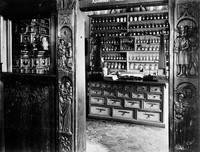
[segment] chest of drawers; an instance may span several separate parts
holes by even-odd
[[[154,83],[147,82],[121,81],[89,81],[89,100],[88,109],[89,107],[88,117],[106,119],[119,121],[126,122],[142,124],[152,125],[160,127],[165,127],[163,119],[164,118],[163,114],[164,110],[164,91],[165,83],[154,82]]]

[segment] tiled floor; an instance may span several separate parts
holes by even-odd
[[[87,121],[87,143],[86,148],[87,146],[87,152],[168,152],[168,136],[167,127],[165,128],[161,128],[148,126],[131,124],[125,123],[120,123],[109,121],[105,121],[89,119]]]

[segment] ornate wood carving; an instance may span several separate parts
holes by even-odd
[[[194,18],[194,14],[190,7],[193,6],[187,3],[180,7],[180,11],[181,16],[179,18],[177,22],[176,29],[178,35],[175,40],[174,52],[175,52],[176,57],[177,71],[176,75],[179,77],[191,77],[198,76],[198,65],[199,61],[198,54],[198,46],[199,40],[197,36],[198,34],[198,27],[196,19]]]
[[[197,129],[197,116],[198,112],[197,105],[197,90],[194,85],[193,85],[189,83],[182,83],[177,86],[176,95],[176,99],[174,103],[174,115],[175,137],[175,150],[191,150],[195,148],[195,145],[198,127]]]
[[[67,77],[65,76],[61,78],[61,82],[59,82],[59,110],[60,114],[59,131],[62,132],[66,132],[71,133],[72,116],[71,114],[72,110],[72,83],[70,79]]]
[[[62,152],[71,152],[72,151],[71,146],[72,148],[72,141],[71,143],[72,139],[64,134],[60,134],[60,140],[59,138],[60,143],[60,147],[59,151]]]
[[[73,148],[74,137],[73,136],[74,132],[73,131],[73,117],[74,113],[73,109],[74,105],[74,71],[74,45],[73,34],[74,28],[73,30],[74,18],[74,12],[75,0],[58,0],[57,2],[58,16],[58,52],[57,50],[58,56],[58,60],[57,58],[58,63],[57,67],[58,71],[59,85],[59,151],[71,152],[74,151]]]
[[[72,70],[73,61],[72,60],[72,32],[70,28],[66,26],[63,26],[60,31],[61,35],[59,39],[59,46],[58,57],[59,55],[58,64],[58,68],[59,68],[64,71],[66,70],[67,71],[71,72]]]
[[[175,14],[175,36],[174,47],[172,53],[174,53],[174,61],[173,68],[174,70],[172,86],[174,87],[175,93],[170,93],[174,95],[172,105],[171,113],[173,118],[172,125],[170,128],[172,132],[171,143],[172,151],[178,152],[183,151],[191,152],[198,151],[199,133],[199,105],[198,101],[199,91],[199,64],[199,37],[198,39],[199,31],[198,15],[199,11],[199,3],[192,1],[194,2],[185,1],[181,3],[181,1],[176,1]]]
[[[5,79],[4,85],[5,101],[5,118],[6,116],[5,125],[5,138],[13,136],[13,139],[6,140],[5,145],[8,151],[16,150],[23,151],[47,151],[51,149],[51,143],[52,145],[51,136],[51,123],[52,121],[50,109],[51,111],[51,97],[50,93],[51,91],[50,86],[46,85],[34,84],[26,83],[19,81],[12,81],[9,79]]]

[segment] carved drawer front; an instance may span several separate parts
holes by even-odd
[[[103,88],[106,89],[104,88],[108,89],[112,89],[112,85],[108,83],[102,83],[102,88]]]
[[[113,84],[113,85],[112,89],[116,89],[114,90],[118,89],[121,90],[119,89],[123,89],[123,85],[119,84]]]
[[[91,94],[96,95],[102,95],[102,90],[95,90],[91,89]]]
[[[160,122],[161,114],[160,113],[150,112],[141,111],[137,111],[137,118],[138,120],[142,120],[151,121]]]
[[[90,109],[90,113],[93,114],[103,115],[110,116],[110,108],[102,107],[95,106],[91,106]]]
[[[100,88],[101,87],[101,83],[97,82],[91,82],[91,87]]]
[[[150,102],[146,101],[145,103],[144,101],[144,109],[155,110],[161,110],[161,103],[155,102]]]
[[[132,92],[132,98],[144,99],[145,97],[146,96],[142,93],[140,93]]]
[[[133,90],[134,91],[136,87],[137,86],[131,85],[125,85],[125,90]]]
[[[133,119],[133,111],[129,110],[117,109],[113,109],[113,117],[118,117],[129,118]]]
[[[130,93],[128,92],[118,92],[118,97],[129,98],[130,98]]]
[[[125,100],[125,106],[124,104],[125,107],[134,108],[141,108],[141,104],[142,100]]]
[[[95,104],[99,104],[104,105],[105,103],[105,99],[100,97],[91,97],[91,103]]]
[[[140,86],[137,86],[137,91],[148,91],[148,87],[144,85]]]
[[[115,97],[116,95],[116,93],[112,91],[104,90],[104,95],[107,96]]]
[[[150,86],[150,92],[155,92],[162,93],[162,88],[158,86]]]
[[[122,100],[118,99],[112,99],[108,98],[107,101],[107,105],[116,106],[120,106],[121,108],[122,104]]]
[[[161,95],[151,94],[147,94],[147,99],[154,100],[161,100]]]

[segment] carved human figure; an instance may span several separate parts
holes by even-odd
[[[194,27],[190,27],[187,25],[183,26],[183,25],[179,27],[178,28],[177,30],[179,34],[175,41],[175,45],[174,50],[177,54],[177,67],[178,69],[177,76],[181,76],[183,77],[190,76],[194,76],[197,74],[197,70],[198,60],[196,56],[197,55],[195,51],[196,51],[197,46],[196,45],[198,41],[196,36],[194,35],[195,29]]]
[[[72,47],[70,42],[67,42],[67,45],[66,42],[62,39],[60,39],[59,52],[59,57],[60,55],[59,60],[59,66],[65,69],[66,68],[70,70],[72,69]]]
[[[193,145],[194,147],[195,126],[194,124],[195,122],[195,116],[196,112],[195,103],[194,94],[193,90],[190,87],[186,86],[185,86],[182,91],[183,92],[179,92],[177,96],[177,102],[176,100],[174,107],[175,111],[175,140],[176,144],[175,148],[181,150],[179,149],[185,150],[183,149],[188,149],[192,148]]]
[[[190,59],[189,54],[190,49],[189,47],[188,34],[187,36],[189,28],[188,26],[180,26],[179,28],[178,26],[178,30],[179,36],[176,38],[175,43],[175,52],[177,52],[177,60],[178,72],[178,76],[185,76],[187,75],[187,71],[189,63],[189,57]]]
[[[63,77],[60,84],[59,97],[59,103],[60,119],[60,131],[69,132],[71,132],[71,112],[72,96],[72,90],[71,81],[67,79],[64,77]]]

